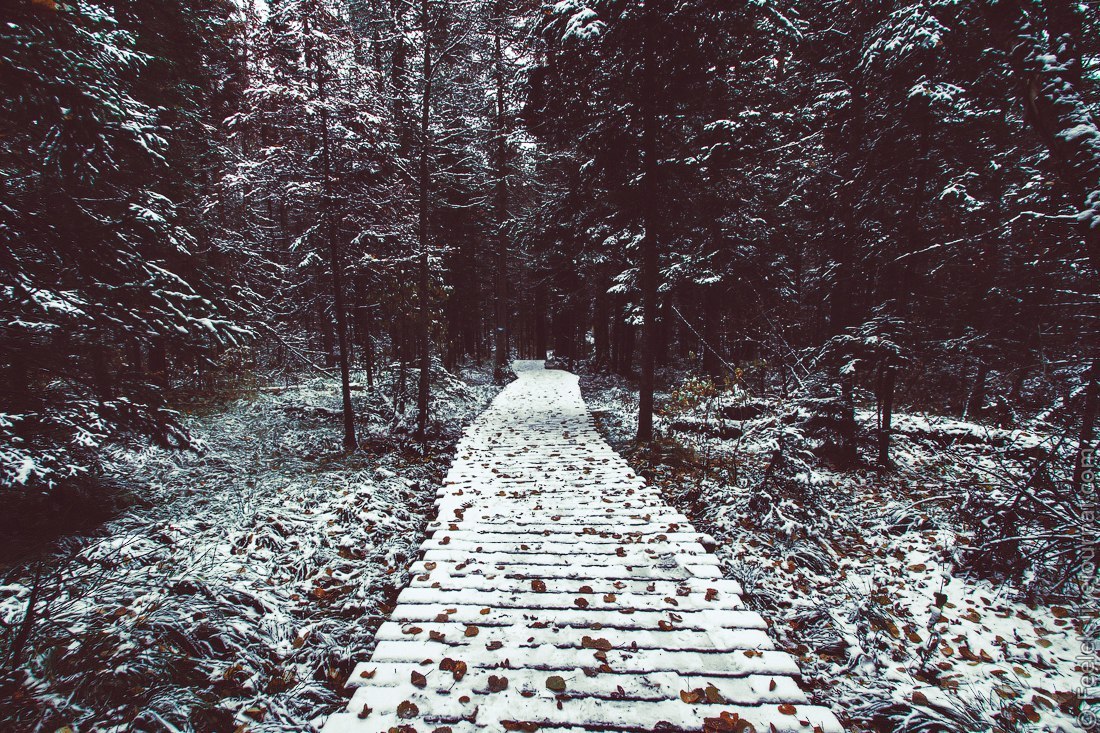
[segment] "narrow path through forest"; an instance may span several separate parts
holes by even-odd
[[[793,656],[775,650],[760,614],[743,609],[738,583],[723,579],[715,557],[703,548],[710,539],[696,532],[683,515],[673,510],[599,437],[572,374],[543,368],[542,362],[516,362],[517,378],[465,433],[438,499],[438,518],[431,525],[411,585],[402,592],[391,618],[379,630],[373,656],[354,670],[349,685],[358,686],[347,711],[330,717],[324,733],[361,733],[391,730],[583,730],[842,731],[830,710],[810,705],[795,681],[799,669]]]

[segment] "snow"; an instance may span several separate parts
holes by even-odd
[[[772,622],[768,630],[778,649],[796,654],[813,703],[831,707],[846,723],[909,730],[1009,730],[1067,733],[1085,730],[1078,720],[1086,680],[1081,660],[1087,617],[1073,606],[1041,604],[1023,581],[979,577],[961,559],[972,538],[960,487],[977,484],[988,466],[1008,471],[1023,454],[1052,447],[1053,439],[1040,431],[1004,430],[954,418],[904,413],[895,415],[895,473],[882,473],[870,467],[838,472],[816,458],[797,480],[804,493],[781,499],[763,516],[753,507],[761,477],[785,425],[776,418],[777,405],[755,419],[738,422],[744,433],[739,439],[722,440],[697,433],[668,433],[670,423],[687,417],[715,419],[715,402],[679,403],[659,395],[658,426],[672,436],[667,463],[634,456],[635,469],[652,474],[654,485],[700,529],[717,538],[721,573],[742,586],[745,608],[758,610]],[[616,442],[629,440],[635,430],[636,394],[615,378],[585,377],[585,391],[603,430]],[[860,410],[859,420],[873,426],[873,412]]]
[[[329,718],[324,733],[371,733],[403,725],[449,726],[452,730],[495,730],[550,726],[585,730],[613,728],[694,730],[720,717],[749,721],[759,730],[841,730],[830,710],[808,704],[793,679],[799,667],[791,655],[775,650],[761,617],[743,608],[739,583],[720,579],[717,559],[702,547],[711,539],[694,531],[684,513],[673,510],[600,439],[580,395],[575,375],[523,361],[514,363],[517,378],[466,432],[437,500],[438,518],[430,523],[410,585],[400,593],[392,617],[379,629],[373,654],[353,671],[348,683],[358,687],[345,713]]]
[[[361,434],[370,448],[346,457],[340,450],[339,422],[330,416],[340,403],[337,381],[322,377],[272,391],[250,393],[223,406],[204,407],[185,421],[207,447],[202,454],[181,454],[159,449],[115,450],[106,465],[112,477],[130,487],[132,507],[88,536],[68,538],[54,553],[10,569],[0,593],[0,620],[19,623],[25,616],[37,568],[43,572],[37,610],[49,618],[34,625],[27,661],[20,672],[0,679],[20,694],[3,696],[0,713],[7,730],[30,728],[119,731],[138,726],[209,730],[246,726],[253,731],[309,731],[311,720],[342,705],[341,687],[351,667],[350,654],[369,647],[384,610],[404,584],[448,450],[436,443],[424,457],[390,433],[392,415],[376,412],[370,393],[356,392]],[[458,425],[472,418],[497,388],[483,384],[451,382],[433,404],[444,434],[457,435]]]

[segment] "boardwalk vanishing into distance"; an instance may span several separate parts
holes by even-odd
[[[543,368],[542,362],[516,362],[517,377],[465,433],[438,498],[438,516],[429,529],[411,584],[401,593],[391,619],[380,627],[373,656],[356,667],[348,684],[357,687],[347,711],[330,717],[324,733],[375,733],[379,731],[610,730],[649,731],[842,731],[833,713],[810,703],[795,681],[799,671],[793,656],[775,649],[760,615],[743,607],[737,582],[724,579],[715,557],[704,548],[710,542],[630,469],[598,434],[572,374]]]

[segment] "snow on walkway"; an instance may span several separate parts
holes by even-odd
[[[379,731],[622,730],[814,731],[842,731],[830,710],[810,705],[794,680],[799,671],[792,656],[774,649],[761,616],[743,608],[738,583],[723,579],[715,558],[702,547],[710,539],[694,531],[685,516],[673,510],[599,437],[573,374],[543,368],[542,362],[515,362],[518,377],[465,433],[438,499],[438,521],[432,522],[410,585],[400,595],[391,619],[379,629],[373,657],[355,669],[348,684],[357,687],[347,711],[330,717],[323,733],[374,733]]]

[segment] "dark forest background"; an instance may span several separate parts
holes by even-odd
[[[181,393],[213,391],[251,375],[312,370],[342,372],[346,395],[392,367],[421,436],[433,428],[428,399],[435,371],[494,358],[504,380],[508,357],[554,358],[571,367],[637,377],[641,392],[640,441],[651,439],[652,392],[684,372],[738,383],[758,394],[813,394],[836,415],[837,462],[862,460],[846,433],[855,404],[874,404],[879,412],[879,452],[861,458],[889,464],[890,415],[897,405],[1011,426],[1039,416],[1087,446],[1096,410],[1096,271],[1100,230],[1100,136],[1096,127],[1098,16],[1095,4],[1054,0],[766,2],[441,2],[437,0],[277,0],[247,8],[226,0],[20,1],[5,4],[0,32],[0,310],[0,485],[43,492],[95,473],[102,445],[135,438],[186,448],[191,442],[171,408]],[[345,446],[356,445],[350,398],[345,399]]]

